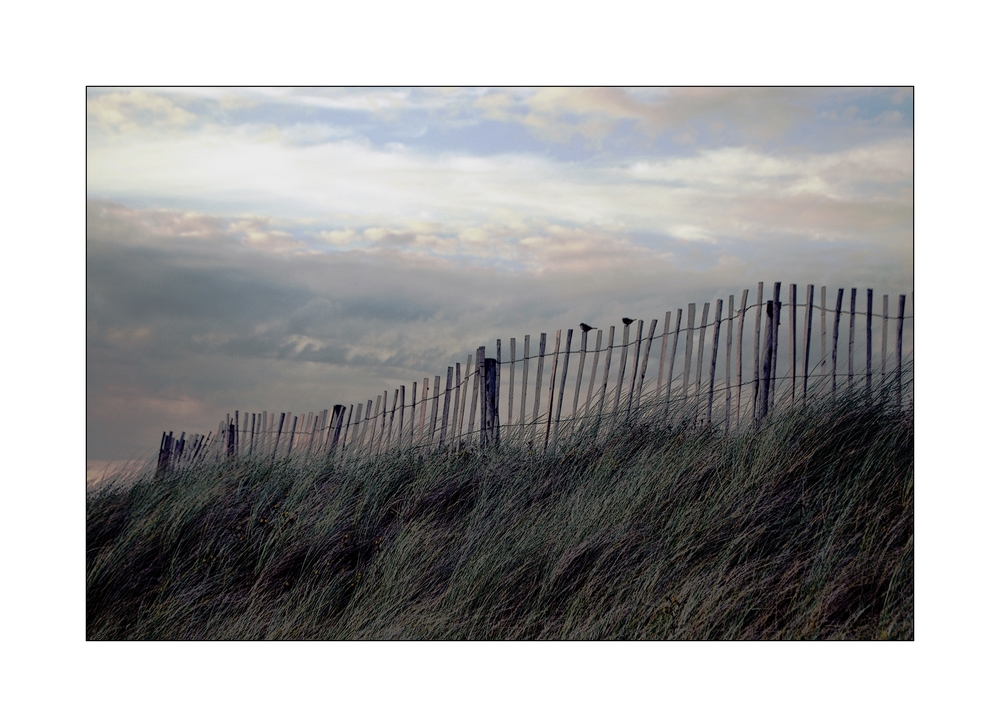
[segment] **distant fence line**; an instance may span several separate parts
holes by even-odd
[[[883,295],[880,315],[873,309],[873,289],[867,289],[865,310],[859,308],[856,288],[850,289],[849,309],[844,308],[844,288],[838,289],[834,308],[827,307],[827,287],[820,287],[818,305],[813,284],[807,286],[804,301],[799,301],[797,285],[790,285],[782,302],[780,282],[767,299],[762,281],[757,286],[756,303],[748,304],[749,290],[743,290],[738,307],[730,294],[726,316],[719,298],[710,321],[711,303],[704,303],[698,325],[696,303],[665,313],[659,334],[655,318],[644,333],[644,320],[625,319],[621,343],[615,343],[616,325],[604,330],[584,328],[573,351],[575,327],[557,331],[550,351],[546,333],[540,334],[535,355],[531,354],[531,335],[525,335],[522,355],[518,358],[516,338],[510,338],[507,358],[502,357],[502,339],[496,339],[496,358],[487,357],[485,346],[448,369],[443,389],[440,375],[424,378],[418,399],[418,382],[413,382],[409,399],[405,383],[394,390],[390,407],[388,390],[368,401],[362,417],[362,402],[304,414],[257,412],[227,415],[213,434],[174,438],[172,432],[162,434],[157,472],[205,459],[275,457],[324,453],[376,454],[394,448],[416,446],[455,449],[507,440],[546,450],[557,445],[561,433],[587,427],[599,435],[636,416],[721,425],[725,431],[762,420],[776,406],[855,388],[856,318],[864,317],[864,391],[871,392],[875,376],[878,391],[893,390],[898,406],[913,389],[903,381],[903,348],[906,296],[901,294],[891,316],[889,295]],[[838,355],[843,349],[841,322],[846,316],[848,328],[846,377]],[[571,402],[566,389],[573,355],[578,358]],[[873,359],[875,322],[881,322],[880,357]],[[502,424],[501,387],[506,378],[506,418]],[[656,373],[655,389],[649,364],[653,350]],[[752,321],[751,353],[744,344]],[[615,349],[618,353],[617,375],[611,373]],[[818,361],[809,362],[819,337]],[[547,394],[543,404],[545,370],[549,370]],[[588,336],[596,331],[596,342],[590,350]],[[781,329],[788,330],[783,351]],[[587,378],[586,395],[580,398]]]

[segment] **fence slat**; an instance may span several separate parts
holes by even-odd
[[[613,427],[617,419],[618,412],[624,381],[630,333],[630,324],[624,324],[623,340],[619,362],[619,378],[618,385],[615,390],[615,395],[611,417]]]
[[[641,397],[644,380],[647,369],[649,357],[658,320],[653,318],[647,338],[647,342],[639,375],[639,378],[636,390],[636,408],[638,409],[641,403]]]
[[[459,394],[462,386],[462,378],[460,362],[456,362],[454,369],[455,373],[454,377],[453,394],[454,402],[451,427],[451,436],[447,446],[449,450],[454,446],[457,438],[457,432],[459,431],[460,411],[460,398]]]
[[[660,355],[658,364],[657,385],[654,399],[659,400],[662,388],[662,384],[664,371],[671,319],[671,313],[669,310],[664,313],[664,323]]]
[[[761,280],[758,284],[756,309],[754,339],[754,368],[753,391],[753,413],[755,421],[759,419],[759,399],[761,359],[760,342],[760,332],[761,317],[764,305],[763,298],[763,288],[764,284]]]
[[[797,342],[796,338],[797,322],[797,284],[792,283],[789,287],[789,355],[791,382],[791,401],[795,402],[796,374],[795,363],[797,351]]]
[[[735,315],[735,303],[734,296],[730,294],[728,302],[727,329],[726,354],[726,389],[725,412],[725,433],[728,433],[730,425],[731,401],[731,355],[732,345],[733,323]]]
[[[556,449],[558,440],[561,410],[563,401],[565,385],[569,366],[569,359],[571,351],[571,344],[573,332],[573,328],[567,328],[567,334],[566,347],[564,357],[564,363],[560,379],[559,392],[555,412],[555,418],[552,437],[553,449]],[[556,349],[558,350],[558,341]],[[546,450],[548,444],[546,441]]]
[[[475,356],[474,368],[470,369],[471,381],[473,387],[470,398],[469,413],[469,423],[467,431],[468,439],[468,445],[470,448],[474,445],[473,435],[476,430],[475,416],[477,409],[478,401],[481,397],[480,391],[481,379],[481,355],[485,349],[477,349]]]
[[[466,372],[462,387],[461,401],[461,405],[459,409],[459,419],[456,433],[458,440],[457,446],[460,450],[463,441],[464,421],[468,388],[472,382],[469,380],[473,378],[472,355],[470,354],[467,359]]]
[[[546,333],[542,333],[540,336],[536,382],[535,389],[533,413],[531,425],[530,440],[531,446],[534,445],[537,429],[541,399],[544,356],[546,340]]]
[[[772,355],[771,382],[771,398],[769,404],[770,408],[773,409],[776,397],[779,342],[780,342],[779,331],[781,318],[780,283],[777,283],[778,292],[775,293],[773,324],[772,341],[773,351]]]
[[[853,388],[853,372],[854,354],[856,298],[857,288],[851,288],[850,306],[849,329],[848,364],[848,369],[847,380],[849,389]]]
[[[354,424],[356,431],[357,427],[357,423],[361,415],[360,402],[355,409],[355,404],[351,404],[348,414],[343,433],[341,449],[346,454],[349,444],[353,443],[351,425]],[[357,416],[353,416],[356,412]]]
[[[430,390],[430,378],[426,376],[423,380],[419,417],[417,441],[419,446],[423,446],[427,438],[426,423],[427,406]]]
[[[866,337],[866,395],[870,396],[871,390],[871,382],[872,374],[871,370],[872,348],[872,325],[873,303],[873,289],[867,289]]]
[[[378,431],[379,410],[382,403],[382,395],[377,395],[374,407],[372,410],[372,416],[370,420],[370,432],[366,437],[366,447],[369,454],[373,453]]]
[[[820,293],[820,341],[821,347],[820,372],[821,376],[825,384],[827,360],[827,315],[826,286],[822,286]]]
[[[523,441],[526,421],[526,408],[527,394],[528,374],[530,362],[530,334],[525,335],[522,363],[522,376],[519,423],[521,440]]]
[[[280,445],[280,440],[284,424],[286,413],[282,412],[280,416],[278,427],[275,439],[274,449],[272,453],[272,459],[276,456],[278,449]]]
[[[428,445],[433,445],[437,430],[437,426],[439,409],[439,405],[440,387],[441,379],[440,375],[436,375],[434,381],[433,396],[431,406],[430,430],[427,440]]]
[[[669,416],[669,410],[671,395],[674,364],[682,322],[682,316],[683,308],[677,309],[677,317],[675,326],[674,337],[671,348],[667,377],[667,386],[664,404],[664,422],[666,422]]]
[[[615,327],[610,325],[609,332],[608,343],[606,349],[605,364],[597,412],[597,431],[599,432],[600,423],[603,416],[604,406],[611,365],[611,361],[613,353],[613,346]]]
[[[297,427],[299,420],[299,416],[294,416],[292,422],[292,426],[290,432],[289,444],[288,448],[287,453],[290,456],[293,450],[295,436],[297,432]],[[291,416],[291,413],[288,414]]]
[[[697,359],[695,393],[695,399],[694,420],[697,421],[700,407],[700,395],[705,344],[705,340],[708,328],[708,318],[710,311],[710,303],[705,303],[703,308],[702,319],[699,331],[698,356]]]
[[[771,376],[772,356],[773,350],[771,344],[773,337],[774,299],[767,301],[766,310],[766,326],[764,336],[764,349],[761,375],[762,383],[761,390],[760,405],[757,410],[757,421],[763,421],[768,411]]]
[[[696,304],[690,303],[688,309],[688,319],[686,333],[684,366],[682,387],[684,407],[687,408],[687,402],[689,394],[690,370],[693,351],[693,340],[694,324],[696,309]]]
[[[889,294],[883,295],[883,314],[881,360],[881,383],[884,387],[886,376],[887,345],[888,337],[889,305]]]
[[[508,414],[507,421],[508,431],[512,431],[513,419],[513,411],[515,384],[516,339],[511,336],[510,343],[509,378],[508,405]]]
[[[598,329],[590,380],[588,387],[588,394],[585,402],[584,415],[585,419],[589,417],[589,408],[593,399],[593,395],[601,352],[602,337],[603,331]]]
[[[836,391],[837,357],[840,315],[841,316],[844,289],[840,288],[838,292],[834,318],[834,323],[832,340],[831,363],[831,396],[835,397]]]
[[[438,448],[443,449],[445,445],[448,428],[449,409],[450,405],[452,381],[454,371],[454,367],[448,367],[444,394],[443,411],[441,433]]]
[[[743,290],[740,306],[740,316],[737,333],[737,393],[734,422],[736,426],[739,426],[743,379],[742,378],[743,364],[743,337],[745,317],[747,307],[748,289]]]
[[[630,386],[629,395],[626,408],[626,417],[630,416],[633,398],[639,370],[643,328],[644,322],[640,319],[638,323],[633,360],[632,373],[630,379]]]
[[[584,377],[588,332],[587,330],[582,330],[581,343],[580,347],[578,372],[570,419],[573,423],[570,427],[575,426],[579,396],[581,390],[583,377]]]
[[[807,306],[805,326],[806,326],[803,355],[803,402],[807,402],[807,390],[809,371],[809,357],[811,344],[814,296],[814,284],[808,284],[807,289]]]
[[[408,441],[408,447],[413,448],[416,437],[416,425],[417,389],[418,383],[416,381],[412,382],[411,397],[412,402],[410,412],[410,421]]]
[[[898,307],[897,340],[896,350],[897,358],[897,406],[902,406],[902,356],[903,334],[905,302],[906,295],[900,295]]]
[[[717,302],[713,336],[713,343],[710,362],[708,389],[706,424],[711,426],[714,398],[714,387],[718,349],[721,326],[721,320],[723,305],[723,300],[718,298]]]
[[[543,447],[543,451],[547,451],[548,442],[553,421],[554,398],[558,365],[558,360],[560,349],[561,329],[557,329],[556,333],[555,344],[552,355],[553,358],[550,377],[550,389],[548,399],[545,433]]]

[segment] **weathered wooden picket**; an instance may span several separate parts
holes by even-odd
[[[815,286],[808,284],[804,303],[799,302],[797,285],[789,286],[786,301],[781,301],[781,283],[774,283],[772,297],[764,301],[764,283],[758,283],[756,303],[747,305],[749,290],[743,290],[738,308],[731,294],[723,317],[724,300],[717,299],[712,323],[710,303],[703,304],[700,324],[696,324],[697,304],[689,304],[685,322],[682,307],[665,313],[659,334],[655,318],[643,338],[644,321],[625,318],[621,344],[615,344],[616,325],[608,326],[606,346],[598,328],[594,349],[587,348],[591,328],[583,323],[578,349],[571,350],[576,326],[557,332],[552,350],[546,350],[547,334],[541,333],[535,355],[531,355],[531,335],[525,335],[523,351],[519,358],[515,338],[510,339],[508,360],[502,360],[502,339],[497,339],[496,358],[487,357],[484,345],[475,354],[447,369],[443,392],[440,375],[423,379],[418,398],[418,382],[413,381],[409,400],[406,384],[394,389],[390,408],[387,389],[364,405],[337,405],[317,413],[267,412],[226,415],[213,433],[175,439],[172,432],[163,432],[157,466],[160,472],[205,459],[282,457],[315,453],[373,455],[395,448],[420,447],[446,449],[486,446],[502,439],[542,450],[554,449],[565,434],[585,429],[598,436],[635,417],[721,426],[725,431],[761,421],[777,405],[837,395],[844,289],[838,289],[835,308],[826,309],[826,286],[820,288],[819,306],[814,303]],[[889,295],[883,295],[881,316],[873,311],[873,290],[867,289],[865,319],[865,392],[870,394],[877,375],[880,393],[891,392],[898,406],[912,395],[912,378],[904,375],[904,361],[912,363],[912,352],[904,356],[904,335],[906,295],[899,295],[896,318],[889,318]],[[856,289],[850,289],[846,386],[854,388]],[[877,374],[872,371],[873,318],[881,318],[881,360]],[[746,369],[745,322],[751,312],[754,317],[752,378]],[[782,309],[786,309],[787,369],[778,377]],[[820,311],[819,361],[811,365],[814,311]],[[656,388],[643,390],[652,351],[658,351]],[[566,387],[574,354],[578,359],[571,406],[567,406]],[[519,412],[515,417],[516,365],[521,364]],[[682,374],[674,376],[681,334],[684,338]],[[588,356],[592,357],[586,396],[580,401]],[[609,381],[615,349],[618,353],[617,384]],[[895,322],[894,359],[889,359],[890,322]],[[501,387],[507,386],[506,419],[501,421]],[[832,343],[827,349],[827,313],[833,313]],[[720,375],[720,340],[724,340],[725,375]],[[706,341],[710,337],[711,347],[704,381]],[[543,401],[545,368],[549,369],[547,398]],[[529,389],[534,402],[530,417],[526,415]],[[537,367],[533,387],[529,385],[530,366]],[[502,382],[503,363],[508,374]]]

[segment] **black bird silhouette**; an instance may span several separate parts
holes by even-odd
[[[631,324],[636,319],[624,317],[622,319],[623,323],[627,326]]]
[[[585,323],[580,323],[580,328],[585,332],[589,331],[593,329],[593,327]]]

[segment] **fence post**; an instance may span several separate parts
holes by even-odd
[[[162,434],[157,464],[156,474],[161,475],[166,472],[169,468],[170,449],[172,443],[165,430]]]
[[[480,434],[480,444],[484,447],[488,444],[496,441],[496,431],[498,412],[498,392],[497,388],[498,376],[498,360],[491,358],[482,358],[483,381],[482,392],[482,412],[481,416],[482,430]],[[485,346],[482,351],[485,353]]]
[[[331,422],[332,431],[327,448],[328,454],[334,452],[340,439],[341,430],[345,407],[338,404],[333,407]]]

